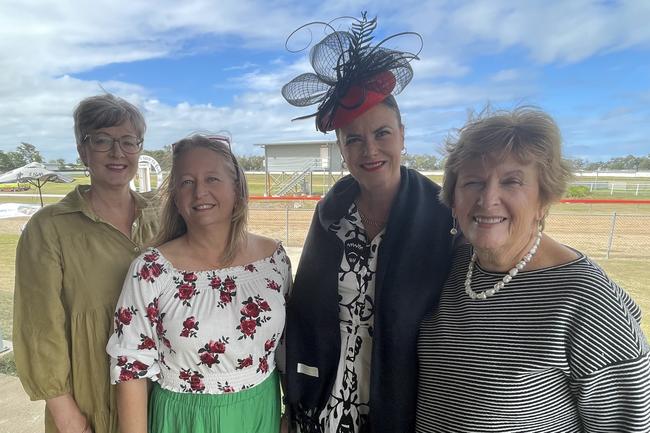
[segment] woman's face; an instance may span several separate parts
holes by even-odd
[[[534,163],[522,164],[511,156],[499,159],[489,156],[488,157],[467,161],[459,171],[455,189],[452,209],[465,236],[479,254],[479,259],[488,257],[495,262],[516,264],[526,252],[531,240],[537,232],[538,222],[542,219],[545,210],[540,201],[538,171]]]
[[[140,153],[130,154],[124,152],[120,146],[114,142],[112,148],[108,151],[101,152],[94,151],[89,139],[86,139],[78,149],[79,155],[81,159],[86,165],[90,174],[92,184],[96,186],[102,186],[111,188],[118,187],[126,187],[134,177],[137,171]],[[116,139],[121,139],[128,136],[137,138],[137,134],[131,122],[127,121],[119,125],[97,129],[91,134],[104,134]]]
[[[396,112],[385,104],[381,103],[370,109],[347,125],[337,131],[338,141],[341,153],[352,176],[358,181],[362,188],[371,190],[392,187],[399,182],[401,153],[404,147],[404,127],[399,123]]]
[[[234,206],[236,201],[235,186],[231,168],[220,155],[210,149],[202,147],[193,147],[180,155],[176,165],[176,179],[174,200],[178,210],[190,230],[202,226],[221,226],[225,229],[230,227]]]

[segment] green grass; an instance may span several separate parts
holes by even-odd
[[[593,191],[587,198],[602,199],[650,199],[650,191],[646,190],[640,192],[637,197],[634,190],[623,192],[616,192],[611,196],[608,190]],[[43,194],[65,194],[71,190],[77,185],[89,183],[89,178],[84,176],[79,176],[74,178],[74,182],[69,184],[55,183],[47,183],[42,189]],[[265,174],[246,174],[250,195],[255,196],[263,196],[265,192]],[[611,178],[599,177],[598,179],[594,178],[576,178],[575,180],[580,182],[601,181],[608,181],[625,182],[632,184],[650,182],[650,179],[638,178]],[[323,185],[329,184],[326,180],[328,175],[324,174],[315,174],[310,178],[313,180],[312,191],[316,194],[321,194],[323,190]],[[5,202],[28,203],[38,204],[39,202],[37,197],[32,198],[28,197],[0,197],[0,203]],[[289,175],[282,176],[274,175],[271,182],[276,185],[283,179],[288,179]],[[442,176],[436,175],[428,175],[430,179],[439,184],[442,182]],[[37,194],[37,189],[32,186],[30,190],[19,193]],[[58,198],[44,198],[44,202],[51,203],[58,201]],[[329,185],[334,181],[330,180]]]
[[[0,357],[0,374],[16,376],[16,369],[14,357],[13,352],[8,354],[2,355]]]

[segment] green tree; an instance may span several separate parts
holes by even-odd
[[[419,170],[426,171],[430,171],[437,170],[441,168],[441,161],[437,157],[433,155],[421,154],[407,154],[402,157],[402,164],[414,169]]]
[[[9,154],[2,151],[0,151],[0,172],[4,172],[12,170],[14,168],[12,162],[12,160]]]
[[[237,156],[238,163],[244,171],[262,171],[264,168],[264,156],[258,156],[254,155],[250,156],[243,155],[241,156]]]
[[[650,154],[647,155],[647,156],[640,158],[640,160],[638,168],[640,170],[650,170]]]
[[[149,150],[144,150],[143,154],[150,156],[156,160],[160,165],[162,170],[167,172],[171,169],[172,157],[171,145],[167,145],[162,149]]]
[[[17,148],[17,152],[22,156],[23,160],[27,163],[33,162],[37,162],[42,163],[43,159],[39,152],[34,145],[25,142],[21,142],[21,144]]]

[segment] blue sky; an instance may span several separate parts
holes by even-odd
[[[211,0],[160,1],[2,0],[0,10],[0,150],[11,151],[22,141],[33,143],[47,159],[76,160],[71,114],[78,100],[106,89],[131,101],[142,109],[149,124],[144,146],[155,150],[196,130],[230,130],[237,154],[260,154],[257,143],[323,138],[311,120],[291,122],[292,118],[313,112],[314,107],[300,109],[287,104],[279,93],[282,85],[298,74],[310,71],[306,50],[295,54],[285,49],[285,39],[297,26],[314,20],[327,21],[342,15],[359,16],[361,10],[378,17],[377,39],[403,30],[421,33],[424,43],[413,81],[397,98],[402,109],[408,153],[436,153],[447,135],[466,121],[468,113],[490,103],[493,107],[509,109],[522,104],[538,105],[558,121],[563,134],[565,155],[601,161],[617,156],[650,154],[650,1],[528,0],[524,2],[500,0],[441,1],[311,1]],[[315,41],[323,34],[314,29]],[[344,29],[346,21],[336,21]]]

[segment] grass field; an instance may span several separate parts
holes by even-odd
[[[628,290],[645,313],[642,325],[646,336],[650,335],[650,261],[650,205],[622,205],[558,204],[552,208],[548,223],[548,232],[561,241],[580,249],[593,257],[615,281]],[[284,240],[287,246],[301,246],[310,223],[315,202],[253,202],[250,214],[250,229],[255,232]],[[21,228],[26,218],[0,220],[0,328],[5,339],[11,339],[12,333],[14,269],[15,250]],[[81,177],[71,184],[47,184],[43,189],[43,194],[65,194],[77,184],[88,183],[88,178]],[[248,176],[250,195],[264,195],[264,175],[254,174]],[[617,213],[616,226],[616,236],[612,243],[612,258],[605,259],[603,249],[608,243],[607,235],[611,229],[613,212]],[[0,203],[7,202],[38,204],[38,197],[11,196],[0,196]],[[12,370],[10,358],[3,358],[0,362],[0,372]],[[314,175],[314,191],[323,187],[323,178]],[[44,198],[45,203],[53,203],[61,198]],[[439,183],[441,178],[432,177]]]
[[[65,194],[74,188],[76,185],[89,183],[89,177],[74,177],[74,182],[69,184],[51,183],[46,184],[42,189],[42,194]],[[650,199],[650,190],[645,191],[641,194],[637,196],[634,190],[624,192],[617,192],[611,196],[608,191],[594,191],[591,195],[585,198],[626,199]],[[247,175],[250,196],[263,196],[265,192],[265,175],[256,173]],[[37,196],[33,197],[20,197],[19,194],[38,194],[37,189],[32,186],[30,190],[17,193],[5,193],[13,196],[0,196],[0,203],[6,202],[40,204]],[[313,194],[319,195],[340,176],[337,175],[330,178],[326,175],[315,174],[310,178],[314,181],[311,187]],[[640,178],[631,178],[624,181],[631,183],[650,183],[650,179]],[[283,179],[288,179],[289,176],[273,175],[271,182],[275,184]],[[650,206],[629,205],[632,207],[637,207],[636,211],[650,212]],[[52,197],[43,197],[46,204],[57,202],[60,198]],[[442,177],[434,175],[427,176],[439,185],[442,181]],[[596,178],[579,178],[578,180],[582,182],[596,181]],[[612,179],[598,178],[598,182]],[[639,208],[641,207],[649,209],[647,211]],[[584,209],[590,205],[579,207]]]

